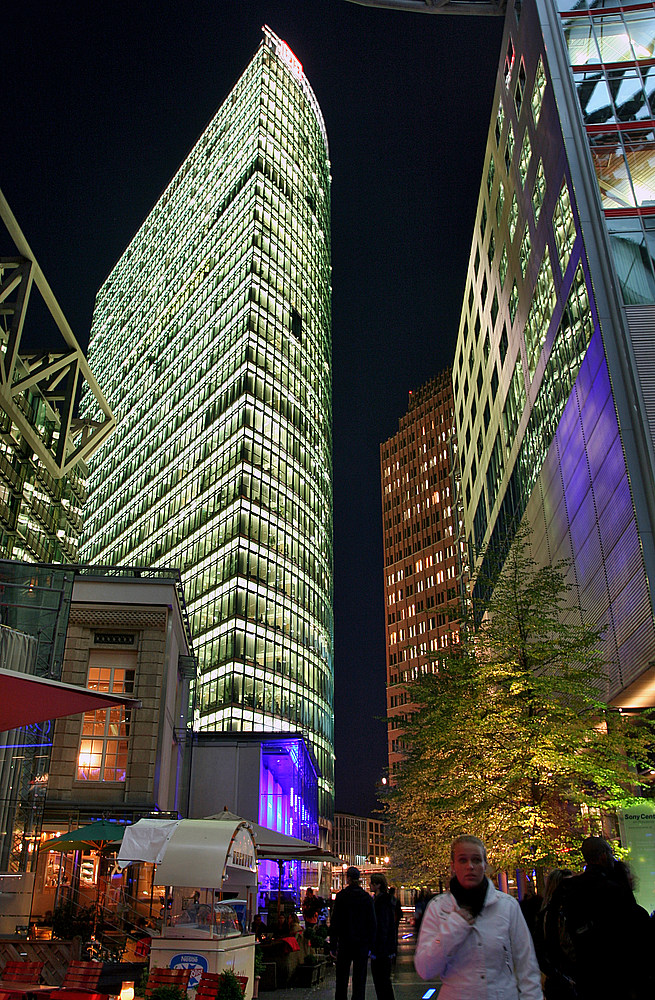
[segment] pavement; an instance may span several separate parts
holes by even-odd
[[[440,986],[439,981],[428,982],[421,979],[415,971],[413,961],[415,942],[413,933],[404,930],[401,924],[401,934],[396,965],[392,975],[392,984],[396,1000],[436,1000]],[[292,987],[270,991],[259,991],[260,1000],[334,1000],[335,986],[335,971],[333,965],[328,965],[323,983],[308,988]],[[367,977],[365,1000],[376,1000],[375,990],[370,972]],[[351,995],[351,984],[349,984],[349,998]]]

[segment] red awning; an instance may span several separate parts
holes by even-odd
[[[108,708],[117,705],[138,708],[141,703],[137,700],[122,695],[99,692],[52,680],[5,669],[0,669],[0,732],[64,716],[78,714],[96,709]]]

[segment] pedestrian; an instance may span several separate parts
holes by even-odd
[[[369,953],[374,945],[376,932],[376,922],[373,900],[360,885],[361,875],[359,869],[351,865],[346,872],[346,887],[337,893],[333,903],[330,926],[330,952],[336,960],[335,979],[335,1000],[347,1000],[348,982],[352,965],[352,1000],[364,1000]]]
[[[575,985],[558,962],[556,951],[552,953],[548,942],[558,941],[558,909],[553,900],[562,881],[573,877],[574,873],[568,869],[554,869],[546,876],[545,889],[541,908],[537,916],[533,932],[534,943],[538,962],[544,977],[544,995],[547,1000],[575,1000],[576,994]]]
[[[391,978],[392,963],[396,953],[396,934],[395,915],[386,877],[383,873],[373,873],[370,878],[370,887],[374,895],[373,899],[376,922],[376,935],[371,954],[371,969],[377,1000],[394,1000],[394,993]]]
[[[586,864],[583,874],[562,881],[552,898],[553,918],[546,926],[545,947],[550,960],[559,973],[573,980],[579,1000],[640,1000],[652,994],[652,974],[648,964],[653,950],[653,931],[648,915],[635,900],[626,866],[616,862],[612,846],[604,838],[588,837],[582,842],[581,851]]]
[[[302,901],[301,905],[305,926],[316,926],[318,919],[318,914],[323,902],[315,895],[312,887],[308,887]]]
[[[389,889],[389,894],[394,914],[395,934],[395,953],[397,957],[398,945],[399,927],[402,917],[402,909],[400,901],[396,895],[395,887],[391,886]]]
[[[464,835],[455,839],[451,846],[451,878],[449,891],[432,899],[427,907],[423,918],[415,955],[415,969],[424,980],[442,979],[440,1000],[481,1000],[492,997],[497,1000],[543,1000],[540,974],[531,937],[517,901],[512,897],[497,890],[486,876],[487,857],[484,843],[476,836]]]

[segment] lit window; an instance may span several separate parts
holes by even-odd
[[[508,268],[508,256],[506,246],[504,244],[499,264],[499,273],[501,288],[505,285],[504,284]]]
[[[509,172],[514,150],[514,135],[512,126],[510,122],[505,149],[505,162],[507,171]]]
[[[546,86],[546,78],[541,57],[537,67],[532,95],[531,102],[532,111],[535,124],[538,123],[541,112],[543,97]]]
[[[504,120],[504,112],[502,103],[502,99],[499,103],[496,120],[495,131],[497,145],[500,146],[502,132]]]
[[[576,236],[575,222],[571,204],[569,190],[566,180],[564,180],[555,206],[553,218],[553,231],[559,259],[561,272],[564,276],[574,245]]]
[[[505,195],[504,186],[502,180],[500,181],[497,199],[496,204],[496,220],[499,227],[502,219],[504,204]]]
[[[511,451],[526,401],[526,393],[521,358],[519,353],[508,390],[503,410],[503,425],[507,454]]]
[[[131,711],[122,706],[84,713],[79,747],[77,776],[79,780],[125,782],[131,717]],[[136,652],[127,654],[91,651],[87,687],[95,690],[131,695],[134,690]]]
[[[515,51],[512,39],[509,37],[505,59],[504,70],[505,81],[508,86],[509,84],[515,60]]]
[[[545,342],[556,301],[556,295],[550,258],[548,249],[546,249],[538,275],[529,312],[526,322],[524,333],[530,379],[534,376],[538,360]]]
[[[508,229],[511,243],[513,242],[518,222],[518,205],[515,193],[512,200],[508,217]]]
[[[519,173],[522,185],[524,186],[526,181],[531,155],[531,147],[529,131],[526,125],[519,161]]]
[[[525,278],[526,271],[531,249],[530,235],[528,226],[526,226],[523,238],[521,242],[519,251],[520,263],[523,277]]]
[[[514,96],[517,117],[519,117],[521,110],[525,88],[526,80],[526,73],[524,60],[521,58],[518,76]]]
[[[518,305],[518,291],[516,281],[514,281],[510,295],[509,303],[509,307],[510,319],[513,324],[515,318]]]
[[[495,166],[493,156],[491,156],[489,163],[488,171],[487,176],[487,188],[490,200],[492,195],[493,186],[495,170]]]
[[[545,173],[542,160],[540,159],[535,179],[532,195],[532,203],[534,214],[535,222],[537,224],[542,205],[544,201],[546,189],[546,182]]]

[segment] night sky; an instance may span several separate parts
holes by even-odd
[[[170,179],[255,52],[265,23],[287,42],[302,63],[323,112],[329,137],[332,178],[335,585],[335,699],[337,810],[365,814],[375,807],[375,786],[386,766],[384,615],[379,444],[395,432],[409,393],[451,362],[463,292],[502,31],[502,19],[426,15],[360,7],[341,0],[239,0],[82,3],[9,3],[3,11],[1,187],[79,342],[86,347],[96,291]],[[0,253],[10,253],[3,231]]]

